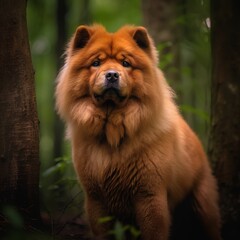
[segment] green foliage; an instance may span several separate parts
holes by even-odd
[[[103,224],[107,223],[114,222],[113,229],[108,232],[108,235],[113,236],[117,240],[123,240],[127,239],[126,236],[128,233],[128,236],[131,236],[131,239],[137,239],[140,235],[141,234],[139,230],[137,230],[134,226],[130,225],[125,225],[120,222],[121,221],[115,220],[115,218],[111,216],[107,216],[99,219],[99,223]]]
[[[81,212],[83,197],[82,190],[80,189],[78,181],[74,172],[72,162],[69,157],[64,157],[55,159],[55,164],[44,171],[42,175],[41,187],[41,191],[47,203],[48,207],[48,211],[53,212],[60,211],[62,215],[65,211],[73,212],[77,209],[78,212]],[[64,208],[64,212],[62,211]]]
[[[24,219],[23,218],[19,212],[15,207],[8,205],[10,206],[4,206],[2,210],[3,216],[2,216],[5,222],[4,231],[4,233],[1,232],[1,240],[42,240],[42,239],[46,240],[51,239],[50,237],[36,229],[31,228],[29,231],[29,227],[25,225]],[[1,227],[3,226],[3,222],[1,222]]]
[[[59,174],[63,174],[67,172],[67,170],[68,172],[70,167],[71,169],[72,162],[70,158],[65,156],[66,157],[60,157],[55,159],[55,164],[51,167],[47,169],[43,172],[43,177],[47,177],[57,173]]]
[[[67,157],[61,157],[63,158],[59,158],[55,159],[55,164],[51,167],[45,170],[42,175],[43,178],[46,178],[46,181],[47,185],[42,187],[45,188],[53,194],[57,196],[64,196],[62,195],[63,193],[65,188],[68,189],[69,194],[74,188],[78,186],[78,182],[72,168],[72,160]],[[49,178],[54,178],[54,181],[51,181],[51,184],[49,184]]]
[[[16,208],[11,206],[5,206],[2,211],[4,215],[7,220],[8,224],[15,229],[22,229],[24,226],[24,222],[21,216]]]
[[[99,219],[98,218],[98,222],[102,224],[110,222],[114,220],[114,217],[110,216],[105,216],[107,217],[103,217]]]
[[[203,120],[207,122],[208,124],[210,121],[209,115],[208,113],[203,111],[200,109],[195,108],[189,105],[180,105],[180,110],[184,113],[190,113],[197,116],[198,118]]]
[[[158,44],[157,49],[159,53],[160,56],[159,67],[161,69],[164,71],[166,70],[168,66],[172,63],[174,57],[172,53],[170,52],[163,54],[162,54],[166,48],[170,47],[171,45],[171,43],[170,42],[166,42],[164,43]]]
[[[139,0],[134,0],[130,1],[126,0],[119,0],[115,1],[109,0],[92,0],[91,2],[92,10],[93,22],[101,23],[105,26],[106,26],[109,31],[114,31],[118,29],[120,27],[125,24],[132,24],[139,25],[141,22],[141,11],[140,13],[141,5],[141,1]]]

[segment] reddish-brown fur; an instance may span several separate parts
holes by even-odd
[[[180,115],[173,99],[173,93],[166,82],[162,73],[157,67],[158,59],[154,44],[144,27],[125,26],[115,33],[109,33],[100,25],[92,26],[79,26],[69,44],[66,56],[66,62],[59,76],[56,91],[56,103],[58,112],[67,123],[68,135],[71,140],[74,165],[85,192],[85,207],[92,231],[96,236],[105,236],[109,228],[108,224],[100,224],[99,219],[106,216],[114,216],[125,223],[134,224],[141,230],[141,239],[165,240],[169,239],[172,212],[187,196],[192,195],[196,208],[196,212],[200,218],[209,239],[220,240],[219,230],[220,224],[216,183],[199,140]],[[109,71],[117,72],[119,80],[116,91],[107,89],[106,76]]]

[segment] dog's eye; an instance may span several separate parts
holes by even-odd
[[[123,62],[122,60],[122,66],[128,68],[126,67],[131,67],[131,65],[128,61],[124,60]]]
[[[100,60],[97,60],[93,62],[92,65],[93,67],[97,67],[100,66],[101,63]]]

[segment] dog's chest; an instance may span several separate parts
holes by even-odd
[[[120,216],[124,214],[130,215],[133,208],[134,200],[137,195],[143,188],[143,180],[142,175],[144,170],[133,162],[129,162],[131,163],[126,164],[116,167],[109,167],[104,173],[102,181],[99,185],[100,192],[103,203],[109,212],[112,214]]]

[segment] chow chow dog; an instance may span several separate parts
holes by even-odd
[[[206,156],[199,140],[181,116],[173,99],[174,95],[158,65],[158,56],[153,41],[144,27],[124,26],[114,33],[108,33],[102,25],[93,25],[91,26],[79,26],[67,46],[65,64],[58,77],[56,89],[56,103],[57,111],[67,124],[67,135],[71,141],[74,166],[85,193],[85,209],[93,235],[100,237],[107,238],[112,227],[112,222],[102,223],[98,220],[107,216],[111,216],[125,224],[135,226],[141,233],[140,238],[146,240],[167,240],[177,232],[183,234],[181,239],[188,239],[190,232],[194,233],[196,228],[192,226],[193,220],[187,220],[191,215],[201,227],[200,234],[204,232],[202,239],[220,240],[219,232],[220,222],[217,187]],[[186,232],[182,231],[186,220]]]

